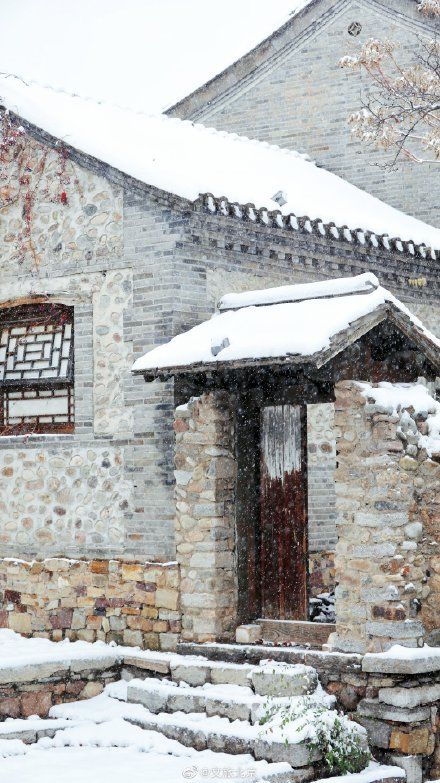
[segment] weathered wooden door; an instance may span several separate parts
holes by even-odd
[[[261,464],[260,487],[260,568],[262,617],[268,619],[307,620],[307,526],[305,477],[303,467],[303,418],[301,406],[292,405],[277,405],[263,408],[261,415]]]

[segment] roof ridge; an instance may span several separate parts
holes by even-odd
[[[307,153],[300,153],[299,151],[287,148],[253,137],[225,130],[221,130],[209,125],[191,120],[168,116],[164,113],[150,113],[112,102],[71,92],[62,88],[58,88],[51,85],[45,84],[33,79],[26,79],[14,73],[0,72],[0,78],[11,78],[21,82],[27,87],[35,86],[41,89],[85,102],[115,109],[133,115],[177,125],[193,127],[197,131],[203,132],[233,141],[250,144],[300,159],[315,166],[317,166]]]
[[[67,97],[74,98],[99,105],[107,106],[135,114],[146,116],[160,116],[136,110],[128,106],[123,106],[120,104],[90,96],[83,95],[75,93],[61,87],[56,87],[50,84],[45,84],[35,79],[26,78],[15,73],[3,72],[0,71],[0,78],[11,78],[21,82],[28,87],[35,86],[41,89],[67,96]]]

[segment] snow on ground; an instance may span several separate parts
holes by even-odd
[[[253,306],[244,306],[236,310],[226,310],[188,331],[157,347],[136,361],[133,366],[134,371],[179,367],[204,363],[214,365],[219,362],[292,356],[310,356],[330,346],[331,339],[361,317],[372,313],[386,303],[391,303],[407,316],[436,346],[440,348],[440,340],[423,327],[422,323],[398,300],[383,287],[366,289],[367,293],[346,294],[350,284],[356,288],[357,277],[334,280],[326,286],[321,282],[280,288],[278,295],[275,289],[269,289],[268,299],[277,302],[277,297],[281,298],[281,303]],[[226,295],[222,301],[237,303],[241,301],[240,296]],[[267,292],[252,292],[252,298],[263,300]],[[332,298],[320,298],[322,290],[331,290]],[[361,275],[362,281],[369,277],[371,282],[378,282],[374,275]],[[304,287],[306,296],[305,300],[301,302],[301,291]],[[295,301],[285,301],[286,296],[295,296]],[[246,304],[246,293],[242,300]],[[290,289],[295,289],[294,295]]]
[[[140,704],[127,703],[119,698],[110,698],[107,688],[103,693],[90,699],[56,705],[52,707],[49,714],[51,718],[59,718],[76,721],[92,721],[96,723],[102,723],[109,720],[130,718],[134,720],[145,718],[148,713],[146,709]]]
[[[11,783],[34,783],[41,780],[45,783],[57,783],[60,779],[68,783],[112,783],[121,780],[122,776],[132,783],[149,781],[156,783],[165,780],[169,783],[180,783],[184,778],[213,777],[214,770],[222,769],[222,777],[233,780],[245,777],[250,782],[263,779],[267,770],[285,772],[290,768],[285,764],[269,765],[264,761],[256,761],[249,755],[232,755],[207,751],[197,751],[165,737],[158,732],[145,730],[124,720],[118,707],[125,707],[125,714],[133,720],[138,716],[138,708],[147,716],[151,715],[141,705],[116,703],[106,692],[100,697],[53,708],[51,715],[64,708],[65,715],[74,715],[76,722],[72,727],[57,731],[53,738],[44,737],[32,745],[25,745],[18,740],[0,740],[1,771],[4,779]],[[12,724],[35,723],[35,718],[27,721],[9,721]]]
[[[396,767],[391,767],[381,766],[376,762],[372,761],[366,769],[360,773],[343,775],[342,776],[326,778],[315,782],[316,783],[343,783],[370,783],[379,777],[382,778],[388,775],[391,775],[396,778],[400,778],[404,779],[406,776],[404,769],[400,769]],[[380,766],[380,775],[377,774]]]
[[[44,638],[26,638],[9,629],[0,629],[0,669],[17,668],[21,666],[29,666],[41,663],[57,662],[68,665],[72,661],[84,658],[92,658],[101,659],[105,656],[111,655],[117,658],[117,649],[102,642],[89,643],[83,641],[71,642],[67,639],[56,643]]]
[[[190,759],[153,753],[140,753],[132,748],[95,748],[91,747],[73,748],[55,748],[48,751],[33,746],[24,757],[4,759],[1,763],[2,776],[10,783],[61,783],[79,783],[119,783],[124,780],[134,783],[159,783],[164,780],[168,783],[180,783],[187,778],[198,778],[197,771],[193,774],[194,765]],[[203,771],[209,770],[209,760],[203,759],[200,764]],[[229,764],[230,768],[235,769],[236,759],[232,757]]]
[[[0,14],[2,42],[0,56],[0,71],[17,75],[70,92],[148,112],[161,112],[208,81],[269,36],[310,0],[257,0],[222,0],[221,4],[201,0],[118,0],[78,0],[74,3],[64,0],[2,0]]]
[[[21,756],[25,754],[27,750],[27,747],[24,742],[18,739],[0,739],[0,759],[15,756]]]
[[[0,96],[4,105],[25,119],[76,148],[148,184],[191,201],[206,193],[243,204],[254,203],[257,208],[280,209],[284,215],[292,213],[355,229],[362,229],[440,248],[440,230],[404,214],[306,159],[296,152],[244,137],[161,115],[150,116],[58,92],[32,84],[28,85],[17,79],[3,76],[0,80]],[[279,190],[285,193],[286,202],[281,208],[274,199]]]

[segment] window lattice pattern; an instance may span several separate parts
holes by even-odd
[[[35,313],[29,313],[26,320],[22,317],[9,323],[1,323],[0,352],[0,382],[39,381],[58,379],[70,379],[72,372],[72,322],[67,320],[67,314],[58,308],[54,310],[54,319],[50,319],[50,312],[40,310]],[[38,317],[39,313],[41,322],[30,320],[30,316]],[[26,308],[18,308],[22,311]]]
[[[0,312],[0,434],[12,434],[54,432],[72,432],[74,423],[73,367],[73,308],[55,304],[17,307]]]

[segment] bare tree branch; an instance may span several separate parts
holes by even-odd
[[[340,62],[341,67],[366,73],[372,89],[361,100],[361,109],[351,114],[348,119],[354,137],[366,144],[390,153],[385,166],[394,169],[401,158],[418,163],[440,163],[440,43],[435,40],[420,41],[420,49],[414,54],[414,62],[408,66],[402,65],[399,59],[397,44],[387,40],[368,39],[356,56],[344,56]],[[419,4],[419,11],[427,16],[440,18],[440,0],[422,0]]]

